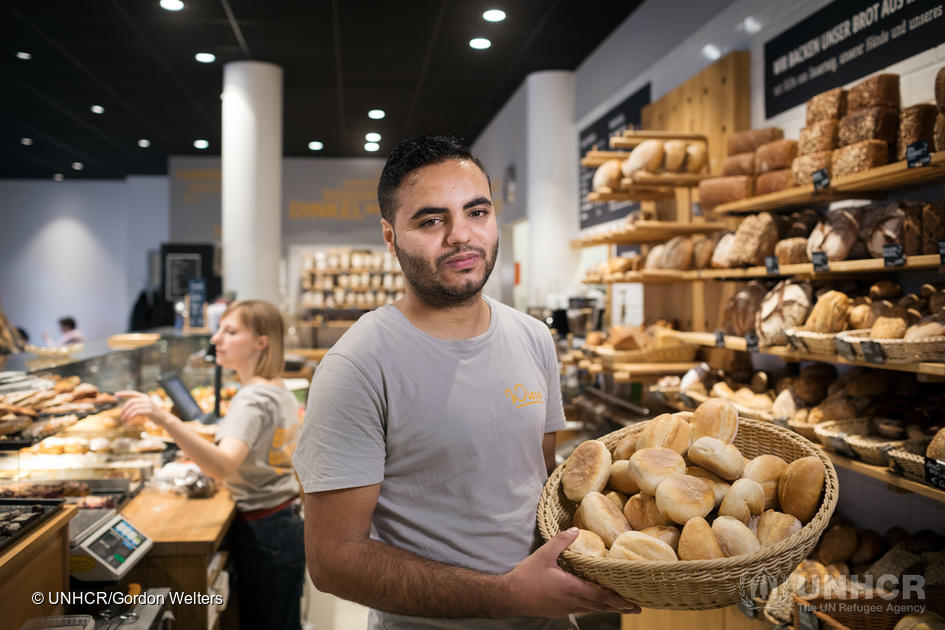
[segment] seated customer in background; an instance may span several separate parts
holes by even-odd
[[[61,332],[61,336],[53,342],[47,333],[43,334],[44,340],[47,346],[55,347],[84,342],[84,336],[78,328],[75,319],[70,316],[65,316],[58,320]]]

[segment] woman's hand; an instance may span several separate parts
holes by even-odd
[[[125,401],[120,417],[123,422],[131,424],[141,424],[140,418],[149,419],[159,426],[166,427],[172,416],[156,403],[146,394],[135,391],[127,390],[116,392],[116,397]]]

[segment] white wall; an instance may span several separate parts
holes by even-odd
[[[13,323],[26,329],[33,342],[40,342],[43,331],[58,337],[57,318],[68,314],[73,316],[88,339],[97,339],[126,330],[132,304],[147,275],[147,250],[158,246],[167,234],[166,177],[137,177],[122,181],[64,181],[0,180],[0,225],[0,304]]]

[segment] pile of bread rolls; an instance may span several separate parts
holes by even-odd
[[[612,326],[606,332],[593,331],[587,335],[585,342],[585,347],[592,348],[602,347],[607,349],[621,351],[639,350],[650,347],[661,347],[667,345],[679,345],[679,341],[662,333],[673,328],[672,324],[663,320],[660,320],[652,324],[635,326],[624,325]]]
[[[665,414],[649,421],[643,430],[622,439],[611,453],[603,442],[592,440],[580,444],[566,461],[562,476],[562,488],[566,497],[578,505],[572,523],[581,530],[570,550],[590,556],[635,561],[713,560],[755,552],[789,538],[813,518],[820,506],[827,471],[816,456],[804,457],[789,463],[775,455],[762,455],[749,460],[733,445],[738,429],[738,416],[732,403],[714,399],[699,406],[694,413]]]
[[[595,192],[617,192],[625,188],[620,183],[625,178],[632,180],[635,174],[642,172],[651,173],[700,173],[707,163],[706,143],[701,141],[667,140],[650,139],[642,142],[633,149],[625,160],[609,160],[597,168],[593,178],[592,187]]]

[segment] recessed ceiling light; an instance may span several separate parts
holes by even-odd
[[[33,139],[28,137],[22,137],[20,141],[21,145],[27,146],[31,146],[33,143]]]
[[[19,51],[16,53],[16,57],[21,60],[30,60],[32,57],[31,53],[23,51]]]
[[[365,140],[369,142],[375,143],[381,141],[381,134],[374,132],[370,132],[365,135]]]
[[[502,21],[506,18],[506,14],[504,11],[497,9],[491,9],[485,11],[482,15],[483,19],[490,22],[498,22]]]
[[[195,54],[195,58],[197,62],[204,63],[212,63],[217,59],[213,53],[201,52]]]
[[[379,119],[383,119],[386,115],[384,110],[378,109],[373,109],[368,112],[369,118],[377,120]]]
[[[707,58],[711,60],[718,60],[721,56],[721,52],[719,48],[713,44],[706,44],[702,49],[702,54]]]
[[[78,171],[79,171],[83,170],[84,166],[83,162],[76,161],[71,164],[72,169]]]
[[[312,141],[308,143],[308,148],[313,151],[318,151],[324,149],[324,144],[319,141]]]
[[[99,105],[92,105],[90,108],[91,112],[100,115],[104,113],[105,112],[105,108],[103,106]]]
[[[202,150],[209,148],[209,142],[205,139],[198,139],[193,142],[194,148]]]
[[[375,142],[368,142],[364,144],[364,149],[369,152],[375,152],[379,150],[379,144]]]
[[[181,11],[184,7],[184,3],[180,0],[160,0],[160,6],[164,9],[170,11]]]
[[[491,45],[491,41],[485,38],[479,38],[470,39],[469,46],[474,49],[481,50],[488,49]]]
[[[64,177],[62,173],[57,173],[53,175],[54,182],[55,181],[59,182],[63,181]]]
[[[146,148],[150,147],[150,140],[142,138],[138,140],[137,145],[141,148]]]
[[[744,19],[743,25],[745,32],[749,34],[754,34],[760,31],[762,26],[758,20],[751,16]]]

